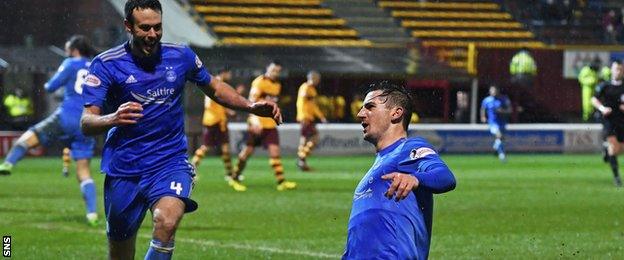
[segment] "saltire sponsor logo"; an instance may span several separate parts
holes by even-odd
[[[153,90],[151,89],[147,91],[147,95],[140,94],[130,91],[131,95],[138,101],[143,105],[152,104],[162,104],[166,102],[168,102],[167,101],[171,95],[173,95],[175,90],[171,88],[161,88],[159,89]]]

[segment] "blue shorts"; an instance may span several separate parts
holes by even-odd
[[[57,111],[42,121],[28,129],[33,131],[37,136],[41,145],[48,146],[52,143],[58,140],[71,149],[70,154],[73,160],[89,159],[93,157],[95,144],[95,139],[92,137],[87,137],[82,134],[79,129],[72,131],[75,133],[67,133],[61,122],[60,113]]]
[[[198,206],[196,202],[190,199],[193,187],[193,173],[188,171],[178,170],[171,171],[165,170],[158,173],[148,175],[127,177],[116,177],[107,175],[105,179],[104,190],[104,203],[107,222],[107,234],[110,240],[122,241],[132,237],[136,234],[142,222],[147,211],[161,198],[167,196],[177,197],[185,203],[185,212],[191,212],[196,210]]]
[[[489,130],[492,135],[496,135],[496,134],[500,133],[501,135],[505,133],[506,129],[505,125],[503,124],[490,123],[489,126]]]
[[[426,259],[428,254],[429,246],[429,242],[425,240],[426,233],[416,234],[418,233],[409,219],[399,214],[380,209],[370,209],[360,214],[349,220],[349,227],[346,246],[342,259]]]

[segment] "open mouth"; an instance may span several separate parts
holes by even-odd
[[[362,122],[361,124],[363,128],[363,132],[366,132],[366,130],[369,124],[367,123]]]

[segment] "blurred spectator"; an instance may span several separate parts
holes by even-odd
[[[16,88],[13,94],[10,94],[5,97],[3,103],[6,108],[8,112],[9,117],[9,121],[11,125],[13,130],[17,130],[21,131],[26,130],[29,124],[30,118],[33,114],[33,105],[30,97],[25,96],[21,88]]]
[[[593,106],[591,103],[591,99],[594,94],[594,90],[596,86],[600,81],[599,71],[601,67],[601,61],[597,56],[591,63],[583,67],[580,72],[578,76],[578,80],[580,84],[582,92],[582,117],[583,121],[588,121],[591,117],[593,110]]]
[[[350,104],[350,110],[352,118],[351,118],[353,122],[359,122],[360,120],[357,116],[358,113],[361,108],[362,108],[363,104],[363,100],[361,95],[359,94],[355,94],[352,99],[352,101]]]
[[[413,112],[410,120],[410,124],[420,123],[418,122],[420,122],[420,118],[418,114],[415,112]]]
[[[346,102],[344,97],[340,95],[339,95],[332,97],[333,112],[334,120],[335,120],[339,122],[344,122],[346,113]]]
[[[610,81],[611,77],[611,70],[608,65],[606,65],[602,67],[600,71],[600,77],[601,81]]]
[[[469,123],[470,120],[469,115],[469,100],[467,92],[463,91],[458,91],[456,95],[457,102],[456,100],[456,102],[457,106],[454,115],[454,119],[455,123]]]
[[[326,117],[329,121],[333,121],[335,118],[333,117],[332,102],[330,97],[323,95],[319,95],[317,98],[317,103],[321,111]]]
[[[537,73],[537,69],[535,61],[527,48],[523,48],[512,57],[510,64],[510,73],[512,77],[512,84],[527,88],[533,87],[533,80]]]
[[[534,122],[536,116],[541,112],[537,110],[536,102],[533,97],[533,89],[535,76],[537,75],[537,67],[535,61],[527,48],[522,48],[518,53],[514,55],[510,63],[511,87],[508,92],[512,100],[515,100],[517,107],[516,111],[521,111],[523,112],[518,114],[518,119],[522,122]]]

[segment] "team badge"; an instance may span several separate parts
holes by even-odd
[[[175,71],[171,70],[167,70],[166,73],[166,80],[169,82],[173,82],[177,79],[177,75],[176,75]]]
[[[101,83],[100,79],[96,76],[92,74],[90,74],[86,76],[84,80],[85,83],[84,84],[91,87],[97,87],[101,85]]]
[[[433,150],[433,149],[425,147],[423,147],[416,149],[412,149],[410,153],[410,159],[413,159],[411,160],[422,158],[428,155],[435,154],[437,153]]]

